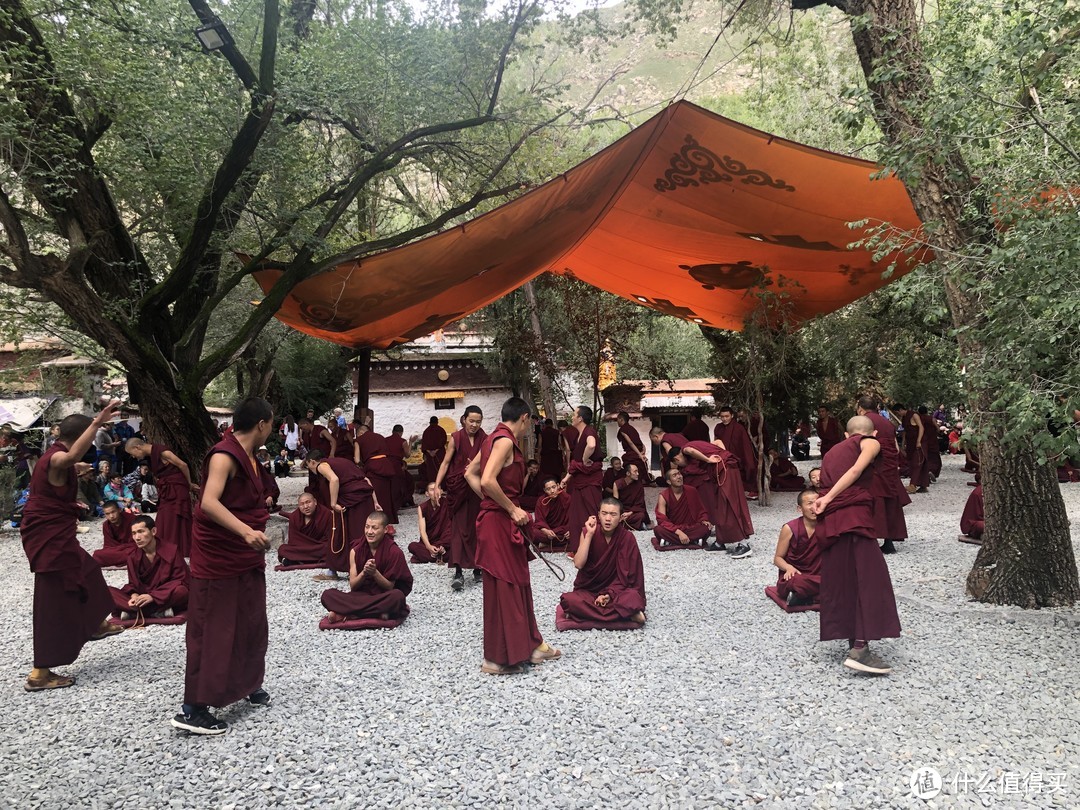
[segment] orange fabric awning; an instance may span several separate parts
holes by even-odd
[[[485,306],[545,271],[568,272],[585,282],[635,302],[694,322],[738,331],[757,300],[746,293],[762,281],[792,297],[795,317],[801,320],[836,310],[886,284],[881,274],[896,260],[895,280],[929,256],[874,258],[870,251],[846,249],[862,235],[847,223],[866,219],[871,227],[886,222],[902,230],[918,230],[920,223],[902,183],[893,176],[871,179],[882,169],[873,163],[826,152],[760,132],[681,100],[578,166],[511,202],[464,224],[406,246],[336,267],[295,287],[277,317],[302,332],[348,346],[384,348],[422,336]],[[263,290],[269,290],[280,272],[269,268],[254,273]]]

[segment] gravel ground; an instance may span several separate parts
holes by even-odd
[[[751,559],[699,552],[657,554],[639,532],[646,567],[649,625],[636,633],[556,633],[553,608],[565,588],[538,562],[532,568],[539,628],[565,657],[518,677],[481,676],[481,588],[451,593],[446,568],[416,565],[411,618],[393,632],[318,632],[321,589],[308,572],[268,573],[270,644],[266,685],[276,701],[268,710],[236,706],[221,713],[233,726],[223,738],[188,738],[166,722],[182,699],[184,628],[156,626],[90,645],[67,671],[80,679],[73,689],[27,695],[21,687],[31,662],[30,604],[33,584],[15,532],[0,533],[0,600],[11,631],[0,642],[0,707],[5,733],[0,744],[0,800],[18,807],[263,807],[272,806],[409,807],[955,807],[1080,807],[1080,711],[1076,683],[1080,611],[1020,612],[967,604],[962,585],[977,548],[955,542],[959,516],[969,490],[956,458],[947,458],[943,480],[906,510],[911,537],[890,560],[904,635],[875,647],[896,669],[890,678],[860,678],[842,667],[843,643],[817,643],[817,614],[785,615],[765,598],[762,588],[776,580],[771,553],[781,524],[795,516],[794,494],[776,494],[771,507],[751,507],[756,531]],[[940,771],[943,793],[928,801],[913,796],[908,779],[923,765]],[[1063,487],[1076,541],[1080,485]],[[289,479],[283,488],[283,503],[294,502],[304,479]],[[415,537],[415,512],[398,529],[403,544]],[[100,523],[81,538],[89,550],[100,546]],[[105,572],[110,584],[122,584],[123,572]]]

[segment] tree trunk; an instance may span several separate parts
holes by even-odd
[[[218,439],[216,427],[205,408],[201,391],[190,387],[172,388],[166,382],[142,371],[128,371],[128,381],[133,403],[138,405],[142,423],[142,432],[148,441],[165,445],[189,465],[193,481],[198,479],[204,457],[210,448]]]
[[[984,496],[985,526],[983,542],[967,581],[968,594],[979,601],[1020,606],[1026,608],[1056,607],[1073,604],[1080,596],[1074,552],[1070,542],[1063,545],[1057,539],[1069,536],[1069,524],[1054,466],[1050,463],[1040,464],[1031,441],[1021,448],[1004,449],[1001,443],[1005,425],[994,423],[990,435],[979,445]],[[1044,499],[1042,493],[1057,492],[1057,498]]]
[[[538,313],[538,306],[535,291],[531,281],[525,283],[522,288],[526,299],[533,336],[538,349],[544,346],[544,340],[542,328]],[[542,361],[538,365],[538,380],[542,402],[546,418],[556,419],[556,414],[554,398],[551,381]]]
[[[942,261],[944,289],[954,324],[960,331],[959,346],[962,360],[973,370],[981,363],[993,363],[995,355],[972,337],[972,329],[984,313],[983,306],[962,287],[963,272],[980,273],[980,263],[997,237],[989,215],[965,212],[966,201],[979,199],[977,184],[957,147],[931,133],[923,118],[933,85],[918,32],[919,18],[913,0],[852,0],[841,5],[852,18],[853,39],[872,99],[875,118],[892,147],[920,144],[901,175],[920,220],[933,224],[933,237],[940,254],[967,258]],[[969,394],[972,417],[989,421],[988,439],[980,451],[985,510],[986,538],[967,581],[970,595],[981,601],[1032,607],[1073,604],[1080,594],[1080,585],[1060,488],[1050,465],[1040,465],[1030,438],[1021,446],[1003,446],[1004,429],[988,411],[995,393],[971,388]]]
[[[368,409],[370,394],[370,374],[371,348],[361,348],[358,353],[355,362],[357,370],[357,397],[354,409]]]

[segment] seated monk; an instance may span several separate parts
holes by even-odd
[[[797,501],[800,517],[785,524],[781,529],[774,558],[774,562],[778,569],[777,592],[789,606],[810,605],[818,602],[821,579],[821,551],[814,536],[817,524],[817,516],[814,512],[813,506],[818,494],[814,489],[804,489],[799,494]]]
[[[136,515],[123,511],[115,500],[105,501],[103,509],[105,518],[103,525],[103,547],[93,552],[93,558],[101,567],[126,566],[128,557],[135,547],[132,537],[132,525]]]
[[[821,467],[814,467],[808,471],[809,486],[815,489],[820,489]]]
[[[427,500],[417,507],[420,540],[409,544],[408,549],[412,556],[412,561],[418,563],[434,563],[443,564],[451,542],[452,521],[451,508],[446,499],[435,500],[434,496],[436,485],[433,479],[426,487]]]
[[[187,610],[190,581],[190,570],[178,547],[171,543],[158,544],[154,519],[148,516],[136,516],[131,529],[133,544],[127,560],[128,583],[121,588],[110,587],[115,606],[114,614],[126,619],[133,618],[139,611],[144,617],[167,618]]]
[[[332,588],[323,592],[321,602],[329,612],[327,618],[332,624],[351,619],[372,618],[391,619],[400,617],[406,610],[406,597],[412,589],[413,578],[403,553],[387,530],[388,518],[384,512],[374,511],[367,517],[363,537],[353,545],[350,554],[349,593]]]
[[[984,532],[984,504],[981,484],[973,489],[970,493],[961,517],[960,524],[961,533],[973,539],[981,540]]]
[[[537,544],[551,546],[565,546],[569,541],[569,508],[570,496],[556,479],[549,478],[543,482],[544,494],[537,503],[534,519],[531,525],[532,541]]]
[[[666,479],[669,486],[659,496],[656,508],[657,524],[653,532],[663,545],[704,543],[709,536],[712,528],[707,511],[694,487],[684,486],[684,477],[681,469],[674,466],[668,469]]]
[[[287,541],[278,548],[278,555],[280,563],[287,566],[301,564],[320,564],[325,563],[332,536],[333,524],[333,513],[327,508],[317,503],[315,496],[308,492],[302,492],[299,498],[297,510],[284,514],[288,521]]]
[[[612,497],[613,487],[616,481],[623,477],[623,463],[620,457],[615,456],[610,459],[608,468],[604,473],[601,486],[603,497]]]
[[[543,494],[543,481],[540,475],[540,463],[535,459],[529,459],[526,464],[526,475],[521,494],[519,498],[521,508],[529,512],[535,511],[537,501]]]
[[[642,626],[645,622],[646,596],[645,592],[643,562],[634,536],[622,523],[623,505],[615,498],[604,498],[601,502],[598,514],[588,518],[582,531],[577,550],[574,555],[574,564],[578,571],[573,591],[561,595],[561,605],[565,614],[579,620],[597,622],[632,621]]]
[[[624,464],[625,477],[616,480],[613,486],[613,497],[623,503],[624,513],[624,521],[629,529],[635,531],[651,528],[652,524],[645,502],[645,483],[641,477],[640,465],[636,464]]]
[[[769,451],[770,462],[770,487],[772,491],[798,492],[803,490],[806,485],[804,478],[800,475],[797,468],[790,459],[782,457],[775,448]]]

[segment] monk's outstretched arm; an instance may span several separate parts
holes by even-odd
[[[49,467],[49,481],[56,486],[64,485],[67,479],[66,470],[80,461],[86,454],[92,444],[98,430],[103,425],[109,422],[120,404],[120,400],[113,400],[97,414],[88,426],[66,451],[59,451],[53,454]],[[53,472],[57,473],[54,479]]]
[[[344,510],[338,505],[338,499],[340,488],[340,480],[329,465],[325,463],[318,465],[317,470],[329,483],[329,499],[331,509],[339,512]]]

